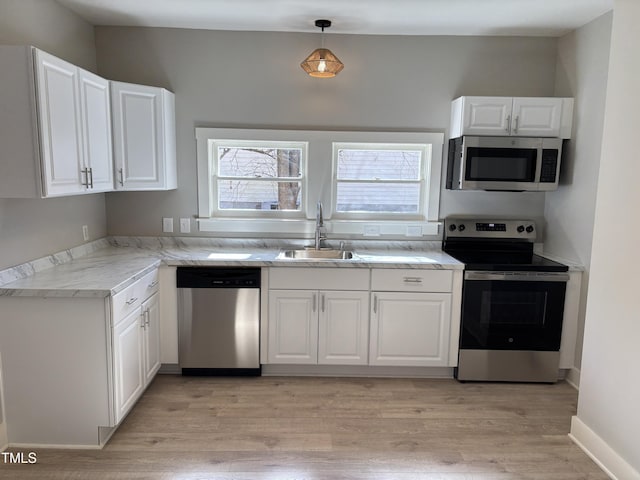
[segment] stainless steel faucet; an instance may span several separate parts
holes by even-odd
[[[315,232],[315,239],[314,246],[316,250],[321,250],[323,241],[326,239],[326,235],[321,231],[324,227],[323,216],[323,211],[322,202],[318,200],[317,207],[316,221]]]

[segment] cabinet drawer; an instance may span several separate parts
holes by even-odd
[[[159,290],[158,269],[155,269],[150,272],[112,297],[112,312],[113,326],[117,325],[124,318],[137,308],[148,298]]]
[[[269,288],[274,289],[293,289],[316,290],[349,290],[353,291],[369,289],[369,269],[359,268],[329,268],[325,267],[313,268],[314,267],[304,268],[275,267],[270,269],[269,278]]]
[[[372,269],[371,288],[374,291],[434,292],[452,292],[452,270],[431,270],[409,269]]]

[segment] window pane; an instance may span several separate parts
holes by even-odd
[[[218,208],[229,210],[300,210],[301,182],[256,181],[246,180],[218,180]]]
[[[218,147],[218,176],[228,176],[262,178],[301,178],[301,165],[302,149],[268,148],[240,148]]]
[[[386,212],[419,213],[420,183],[399,184],[379,183],[337,183],[337,212]]]
[[[421,152],[408,150],[375,150],[353,149],[338,149],[337,174],[337,179],[372,180],[376,179],[387,180],[418,180],[420,175]]]

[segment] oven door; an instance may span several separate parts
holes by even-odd
[[[464,278],[460,348],[465,349],[557,351],[560,347],[566,285],[569,277],[566,273],[534,272],[509,272],[467,271]]]

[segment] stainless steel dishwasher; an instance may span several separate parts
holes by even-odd
[[[183,375],[261,375],[259,357],[260,293],[260,268],[192,267],[178,267],[177,272],[179,340],[179,364]]]

